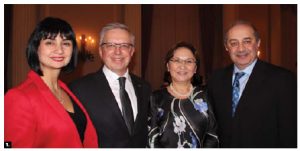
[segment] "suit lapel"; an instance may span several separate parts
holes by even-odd
[[[225,79],[223,79],[224,83],[223,86],[224,84],[224,96],[225,98],[223,99],[227,101],[224,101],[225,105],[224,103],[225,107],[224,108],[226,116],[229,119],[231,119],[232,115],[232,79],[233,69],[233,65],[229,66],[225,71]]]
[[[104,102],[108,108],[110,108],[113,113],[119,121],[122,121],[119,123],[123,123],[123,124],[126,128],[127,129],[126,125],[125,125],[123,117],[118,105],[118,104],[106,78],[102,70],[102,69],[97,73],[96,78],[99,84],[96,85],[102,86],[97,90],[102,90],[100,91],[99,91],[98,95],[102,95],[97,98],[103,98],[103,101],[100,102]]]
[[[142,112],[143,112],[143,109],[142,104],[143,106],[142,100],[143,102],[142,97],[143,89],[142,85],[134,76],[130,75],[132,80],[133,85],[135,92],[135,94],[137,98],[137,103],[138,113],[136,119],[134,123],[134,127],[136,127],[133,129],[136,129],[137,123],[138,122]]]
[[[258,60],[249,78],[242,95],[239,101],[239,103],[237,107],[237,113],[241,112],[246,111],[249,106],[251,106],[248,104],[252,104],[255,103],[256,99],[252,99],[252,97],[256,97],[259,90],[256,88],[260,88],[263,83],[263,82],[266,77],[266,76],[264,73],[264,67],[261,61]]]
[[[48,116],[53,116],[58,117],[60,118],[59,122],[64,122],[71,126],[73,130],[70,131],[75,132],[77,131],[76,126],[67,112],[63,106],[57,99],[46,84],[44,82],[35,72],[31,71],[28,76],[32,79],[36,86],[37,86],[38,90],[42,96],[40,99],[42,99],[50,106],[49,109],[47,108],[46,110],[52,110],[50,111],[52,114]],[[59,81],[59,85],[69,94],[69,91],[66,91],[65,86],[61,81]],[[77,138],[77,140],[80,140],[80,137],[76,132],[74,136],[78,137]],[[82,143],[78,141],[77,143],[81,144],[79,143]]]
[[[42,99],[46,101],[51,107],[59,116],[65,120],[70,120],[68,117],[67,113],[64,108],[57,99],[54,95],[55,94],[52,94],[50,89],[49,88],[44,82],[35,72],[31,71],[30,72],[28,76],[32,79],[32,80],[35,84],[37,86],[38,90],[42,96],[41,100]]]

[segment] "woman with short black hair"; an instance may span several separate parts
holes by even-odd
[[[29,38],[26,54],[28,63],[31,69],[28,74],[27,78],[24,82],[8,91],[5,96],[4,101],[4,132],[5,142],[11,142],[12,147],[17,147],[26,148],[30,147],[37,148],[49,148],[53,147],[57,148],[98,147],[96,131],[85,109],[76,97],[63,82],[58,79],[61,71],[69,72],[75,68],[77,60],[77,50],[76,37],[70,25],[64,20],[57,18],[47,17],[38,24]]]

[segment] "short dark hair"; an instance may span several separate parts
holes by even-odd
[[[200,64],[200,60],[198,56],[198,52],[194,46],[190,43],[183,41],[179,41],[181,42],[176,43],[167,53],[165,57],[165,67],[169,61],[173,58],[175,51],[179,48],[186,48],[191,51],[196,60],[196,62],[197,70],[192,79],[192,81],[193,85],[197,85],[202,83],[202,81],[198,81],[199,78],[198,77],[200,73],[199,74]],[[170,83],[171,81],[170,73],[168,72],[166,72],[164,76],[164,81]]]
[[[237,20],[237,21],[230,25],[229,28],[226,29],[224,35],[224,39],[223,37],[224,44],[226,44],[228,39],[228,31],[232,28],[238,25],[246,25],[252,28],[254,32],[253,34],[257,42],[258,41],[260,40],[260,35],[257,29],[251,22],[244,20]]]
[[[62,38],[66,38],[67,40],[71,40],[73,47],[72,56],[70,62],[64,67],[62,69],[63,72],[70,72],[74,70],[77,64],[77,49],[76,37],[74,32],[70,24],[63,20],[58,18],[48,17],[47,17],[37,24],[28,41],[26,52],[27,61],[31,69],[41,76],[43,76],[43,72],[41,71],[39,58],[37,53],[41,40],[48,39],[54,39],[59,33]]]

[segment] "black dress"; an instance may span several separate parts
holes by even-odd
[[[82,144],[84,140],[85,129],[86,131],[87,120],[83,112],[77,104],[72,98],[73,97],[69,96],[73,104],[74,112],[74,113],[67,111],[70,116],[72,119],[76,127],[80,137]]]
[[[153,92],[150,103],[151,103],[151,111],[149,121],[149,133],[148,146],[152,148],[189,148],[212,147],[218,147],[219,142],[216,133],[216,124],[214,116],[208,103],[204,92],[198,87],[194,87],[192,94],[186,99],[181,100],[174,97],[168,92],[166,88]]]

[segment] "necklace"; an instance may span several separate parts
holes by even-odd
[[[63,91],[60,87],[59,89],[59,93],[58,96],[59,94],[58,99],[61,104],[64,104],[64,101],[61,96],[61,92]]]
[[[177,91],[176,90],[173,86],[172,82],[170,85],[170,89],[174,92],[173,93],[180,97],[186,97],[190,95],[193,90],[193,86],[191,84],[190,86],[190,90],[186,93],[184,94]]]

